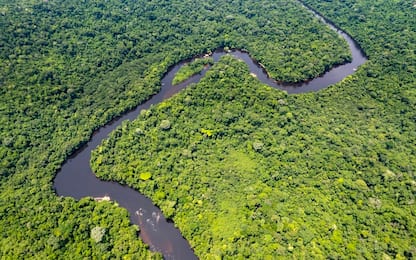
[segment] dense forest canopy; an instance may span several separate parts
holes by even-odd
[[[416,41],[415,9],[413,1],[319,1],[304,1],[351,34],[360,44],[371,60],[353,75],[330,89],[314,94],[289,96],[261,85],[248,74],[244,65],[227,57],[221,61],[199,85],[150,110],[149,114],[119,130],[120,136],[111,135],[112,142],[102,144],[106,151],[116,149],[114,154],[95,154],[93,164],[99,175],[129,183],[151,197],[175,221],[200,256],[250,256],[249,246],[254,249],[252,256],[281,255],[339,257],[350,256],[374,258],[411,258],[416,256],[415,242],[416,89]],[[0,211],[1,255],[6,258],[161,257],[148,251],[136,235],[137,228],[129,224],[127,212],[111,203],[56,197],[51,187],[53,176],[67,156],[84,142],[94,130],[115,116],[145,100],[159,89],[161,76],[176,62],[220,47],[245,48],[263,64],[275,79],[292,82],[315,77],[330,67],[350,59],[346,43],[295,1],[150,1],[0,0]],[[163,163],[154,166],[153,161],[131,148],[138,145],[157,151]],[[135,126],[149,129],[149,135],[161,137],[151,144],[130,133]],[[139,182],[138,163],[152,173],[151,180]],[[161,117],[172,121],[172,129],[161,132],[158,124]],[[126,160],[116,147],[121,146],[134,160]],[[116,177],[111,167],[124,167]],[[192,119],[185,124],[179,124],[186,114]],[[242,222],[243,226],[235,234],[230,231]],[[113,156],[114,165],[109,164],[108,156]],[[208,183],[212,184],[212,190],[205,190]],[[197,197],[207,193],[210,199]],[[102,155],[102,165],[96,162]],[[177,192],[170,191],[178,184]],[[243,212],[235,209],[243,205]]]
[[[278,256],[301,258],[312,258],[330,256],[335,258],[360,257],[378,258],[390,254],[396,256],[412,255],[414,250],[414,197],[416,189],[413,172],[415,157],[407,155],[412,153],[412,132],[401,136],[392,123],[378,111],[364,111],[348,102],[341,104],[332,95],[342,98],[334,89],[325,94],[305,94],[301,96],[290,96],[261,84],[249,74],[246,64],[225,56],[198,84],[142,114],[137,120],[118,129],[94,152],[92,163],[94,171],[102,178],[129,184],[151,197],[161,208],[166,215],[174,220],[201,258],[223,257],[242,258],[272,258]],[[145,172],[152,178],[144,180],[139,177]],[[390,134],[402,141],[392,143]],[[169,128],[163,127],[164,122],[169,122]],[[378,103],[365,103],[374,106]]]
[[[213,65],[214,61],[212,57],[203,57],[201,58],[197,58],[189,63],[185,63],[178,71],[175,75],[172,81],[172,84],[175,85],[185,81],[194,75],[195,75],[202,72],[206,67],[207,69],[209,65]]]

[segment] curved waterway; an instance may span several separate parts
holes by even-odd
[[[115,182],[103,181],[97,178],[90,168],[90,161],[91,151],[97,147],[105,137],[125,120],[135,120],[142,109],[147,109],[152,105],[157,104],[173,95],[192,83],[198,82],[205,74],[209,68],[181,83],[172,87],[171,83],[174,76],[179,69],[185,62],[181,62],[169,70],[162,80],[162,86],[161,91],[133,110],[110,122],[95,132],[88,143],[73,154],[63,165],[54,180],[54,189],[59,196],[67,196],[79,199],[88,196],[98,198],[108,197],[129,211],[131,223],[139,225],[141,239],[149,246],[151,250],[161,252],[165,259],[197,259],[189,244],[182,236],[180,232],[171,221],[166,220],[159,208],[153,205],[152,201],[134,189]],[[338,82],[355,71],[358,67],[365,62],[366,58],[362,51],[350,36],[335,27],[319,15],[313,13],[347,41],[352,55],[352,62],[333,68],[321,76],[307,82],[296,84],[285,84],[277,82],[269,77],[263,67],[250,57],[248,53],[238,50],[227,52],[219,49],[211,54],[215,63],[222,56],[228,53],[247,63],[251,73],[264,83],[273,87],[292,93],[302,93],[320,90]]]

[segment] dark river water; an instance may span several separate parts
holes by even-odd
[[[184,61],[171,68],[162,80],[162,87],[159,93],[153,96],[147,101],[131,111],[112,121],[95,132],[89,142],[69,157],[55,177],[53,186],[58,196],[67,196],[79,199],[89,196],[97,198],[107,196],[129,211],[131,222],[140,226],[140,236],[144,242],[148,244],[151,250],[161,252],[165,259],[197,259],[189,244],[182,236],[180,232],[173,223],[165,219],[159,208],[153,205],[152,201],[134,189],[114,182],[103,181],[97,178],[90,168],[90,161],[91,151],[97,147],[105,137],[125,120],[134,120],[139,114],[141,110],[149,108],[151,104],[156,104],[170,97],[192,83],[198,82],[205,74],[208,68],[199,74],[192,77],[186,81],[174,86],[170,83],[178,70],[184,63]],[[359,66],[365,62],[366,58],[362,51],[350,36],[326,22],[331,28],[336,31],[348,42],[352,57],[352,62],[335,67],[321,76],[310,81],[298,84],[282,84],[270,79],[264,69],[246,53],[238,50],[233,50],[228,53],[247,63],[251,73],[255,74],[259,80],[268,85],[292,93],[302,93],[320,90],[340,81],[347,76],[353,73]],[[218,50],[211,54],[215,62],[226,53],[222,50]],[[325,22],[319,15],[315,14],[319,18]]]

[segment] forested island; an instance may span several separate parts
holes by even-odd
[[[370,59],[356,73],[330,88],[314,93],[292,95],[267,87],[249,74],[245,64],[225,55],[199,83],[143,113],[137,120],[123,124],[93,154],[92,167],[100,177],[125,183],[150,197],[179,228],[200,258],[360,258],[411,259],[416,256],[416,196],[416,44],[415,3],[411,1],[303,1],[355,38]],[[137,238],[138,227],[130,225],[127,211],[112,202],[57,197],[52,187],[53,178],[65,159],[88,140],[93,131],[113,118],[143,102],[160,89],[160,80],[170,67],[182,60],[223,47],[244,49],[265,66],[271,77],[279,81],[298,82],[313,78],[334,66],[350,60],[347,44],[296,1],[74,1],[0,0],[0,159],[0,225],[2,258],[161,258]]]

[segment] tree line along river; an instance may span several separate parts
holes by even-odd
[[[144,242],[148,244],[151,250],[161,252],[165,259],[197,259],[189,244],[182,236],[180,232],[171,221],[166,220],[159,208],[153,205],[152,201],[137,191],[127,186],[114,182],[103,181],[97,178],[91,169],[90,164],[91,151],[97,147],[108,134],[116,128],[125,120],[134,120],[139,115],[141,110],[146,109],[167,99],[192,83],[198,82],[205,74],[209,68],[205,69],[200,73],[177,85],[172,85],[172,80],[177,71],[187,62],[183,61],[171,68],[162,79],[162,86],[160,92],[153,96],[147,101],[121,116],[113,120],[96,131],[88,142],[67,159],[54,179],[54,188],[58,196],[67,196],[79,199],[86,197],[102,198],[108,196],[112,201],[116,201],[118,205],[129,210],[131,222],[140,226],[140,236]],[[284,84],[271,79],[263,67],[250,57],[248,53],[240,50],[225,51],[221,48],[210,54],[215,62],[219,60],[222,55],[229,54],[243,61],[248,65],[250,72],[262,82],[272,87],[283,90],[290,94],[301,93],[320,90],[340,81],[349,75],[353,74],[356,69],[367,60],[363,52],[357,44],[350,36],[327,21],[323,17],[311,10],[319,18],[346,40],[352,55],[352,62],[335,67],[318,77],[306,82],[295,84]]]

